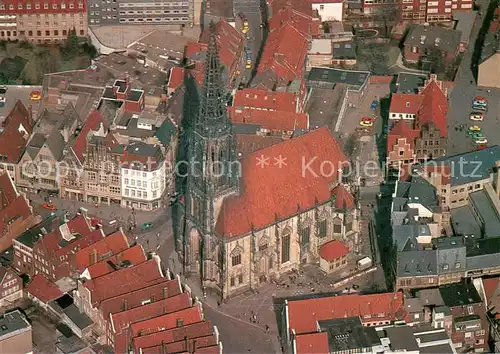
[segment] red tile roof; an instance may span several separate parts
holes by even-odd
[[[217,47],[221,63],[226,67],[229,73],[232,73],[239,69],[240,60],[243,50],[245,39],[243,35],[226,21],[225,19],[221,18],[215,25]],[[202,34],[200,38],[200,42],[208,46],[209,38],[209,31],[208,28]]]
[[[216,225],[217,234],[231,237],[248,233],[253,229],[259,230],[273,223],[278,219],[286,218],[297,213],[298,209],[306,210],[319,203],[325,202],[331,199],[330,183],[336,182],[338,178],[338,170],[344,166],[347,160],[339,144],[332,136],[326,127],[312,131],[300,137],[291,139],[256,152],[243,158],[241,162],[242,167],[241,194],[235,197],[225,198]],[[331,169],[320,168],[321,163],[328,165]]]
[[[321,258],[329,262],[341,257],[346,256],[349,252],[349,248],[342,242],[338,240],[334,240],[321,245],[319,253]]]
[[[313,333],[300,335],[296,336],[295,340],[296,348],[296,354],[324,353],[329,353],[330,351],[327,332],[320,332],[318,333]]]
[[[128,309],[130,309],[141,306],[143,301],[148,300],[152,301],[175,296],[182,292],[181,285],[178,279],[169,280],[163,277],[163,281],[157,283],[153,285],[148,286],[120,295],[110,298],[101,302],[100,307],[100,311],[104,319],[108,319],[110,314],[120,312],[123,310],[123,304],[126,303]]]
[[[157,301],[129,310],[113,314],[110,315],[110,321],[115,335],[114,346],[115,353],[125,353],[131,343],[127,340],[129,327],[133,323],[142,323],[141,321],[148,320],[157,316],[160,314],[167,314],[189,308],[191,304],[190,293],[183,293],[173,297]]]
[[[312,333],[317,331],[317,321],[331,319],[360,316],[362,322],[371,322],[372,318],[365,318],[364,315],[370,315],[375,318],[377,322],[381,322],[403,318],[404,314],[403,294],[399,292],[397,293],[367,294],[367,295],[356,294],[307,299],[303,300],[288,300],[289,329],[295,329],[296,334]]]
[[[201,350],[206,350],[214,346],[218,349],[217,344],[217,339],[215,335],[210,335],[201,337],[189,338],[175,342],[156,346],[142,349],[141,354],[148,354],[169,353],[201,353],[199,352],[207,353]],[[219,351],[214,352],[219,354]]]
[[[161,282],[164,279],[160,269],[160,265],[155,258],[129,268],[124,268],[97,278],[91,279],[83,284],[91,293],[92,306],[97,307],[104,300],[120,295]]]
[[[24,220],[32,215],[32,210],[27,199],[23,196],[18,194],[12,180],[7,172],[0,172],[0,233],[5,239],[5,234],[8,230],[10,224],[18,219]],[[4,239],[1,243],[2,250],[11,246],[11,240]],[[18,235],[11,234],[11,238],[17,237]]]
[[[193,324],[202,321],[202,313],[198,305],[191,306],[193,307],[166,314],[140,322],[134,323],[130,326],[132,337],[142,336],[170,329],[179,327],[178,319],[182,319],[183,326]]]
[[[259,150],[264,149],[273,145],[283,142],[283,138],[279,136],[265,136],[245,134],[236,134],[237,151],[241,154],[242,157],[253,153]]]
[[[126,250],[129,246],[127,238],[121,229],[120,229],[97,242],[89,246],[82,249],[76,253],[76,261],[77,269],[80,273],[94,263],[111,256]]]
[[[270,110],[276,111],[297,112],[297,98],[296,94],[288,92],[275,92],[252,88],[247,88],[242,90],[238,90],[235,95],[233,105],[236,108],[246,108]]]
[[[99,111],[93,110],[88,116],[82,129],[77,137],[74,142],[72,149],[74,153],[80,162],[83,163],[84,159],[84,153],[86,150],[88,138],[90,139],[91,131],[96,132],[100,130],[106,133],[104,119]]]
[[[435,80],[431,79],[425,88],[421,92],[420,94],[423,98],[417,117],[417,123],[419,127],[422,127],[432,123],[440,130],[441,137],[447,137],[447,124],[448,104],[446,95]]]
[[[291,7],[295,12],[310,16],[312,16],[313,10],[312,12],[312,7],[310,2],[301,0],[268,0],[268,3],[271,8],[272,12],[270,13],[274,14],[285,7]]]
[[[311,33],[311,29],[313,20],[311,16],[303,13],[294,9],[290,6],[285,6],[278,11],[273,13],[270,19],[268,24],[270,31],[280,28],[286,24],[290,24],[294,27],[301,33],[305,35],[309,35]],[[311,9],[312,11],[312,6],[309,4],[304,7],[308,10]]]
[[[285,24],[284,26],[269,33],[269,35],[263,50],[257,71],[262,72],[270,69],[282,80],[290,82],[297,78],[302,78],[304,69],[304,63],[308,49],[309,41],[308,43],[307,34],[302,33],[290,24]]]
[[[407,142],[412,150],[414,147],[414,140],[420,131],[416,130],[411,130],[403,119],[401,119],[393,126],[389,132],[387,139],[387,153],[391,152],[394,146],[398,141],[398,139],[406,138],[406,144]]]
[[[419,109],[423,99],[423,97],[417,94],[399,94],[397,93],[392,95],[391,99],[390,108],[390,113],[414,114],[416,115]]]
[[[45,276],[41,274],[35,275],[30,283],[26,288],[26,292],[30,294],[44,303],[47,303],[60,297],[63,296],[62,291],[52,282],[48,280]]]
[[[114,255],[104,259],[97,263],[91,265],[87,267],[88,275],[89,273],[90,278],[96,278],[108,274],[112,272],[116,269],[115,267],[127,262],[130,266],[139,264],[147,260],[147,257],[141,245],[138,244]]]
[[[352,209],[355,207],[355,203],[354,196],[345,188],[343,184],[338,184],[332,191],[332,193],[335,197],[335,203],[336,209],[340,210],[347,209]]]
[[[177,89],[179,87],[183,84],[185,75],[185,71],[183,68],[179,67],[174,67],[170,69],[170,71],[168,83],[168,87],[173,90]]]
[[[31,112],[23,105],[22,101],[18,100],[5,119],[2,124],[3,129],[0,133],[0,155],[4,156],[4,161],[8,163],[18,163],[25,149],[28,140],[33,131],[32,126],[33,128],[34,123]]]
[[[189,42],[186,47],[185,52],[185,56],[188,58],[190,58],[199,53],[207,50],[207,45],[203,43],[193,42]]]
[[[147,335],[133,338],[135,352],[138,353],[140,348],[149,348],[170,343],[178,342],[187,338],[195,338],[208,336],[214,334],[214,328],[211,321],[204,321],[193,324],[182,326],[182,327],[165,330]]]
[[[264,129],[275,131],[292,131],[296,129],[309,129],[309,115],[306,113],[295,113],[283,111],[274,111],[250,109],[249,108],[239,109],[233,107],[230,111],[230,118],[233,123],[252,124],[259,125]]]

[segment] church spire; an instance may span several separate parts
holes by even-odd
[[[216,134],[225,131],[230,126],[227,118],[226,107],[222,75],[222,67],[219,59],[217,45],[217,35],[215,25],[212,21],[209,30],[209,40],[205,63],[205,71],[203,84],[200,110],[198,119],[198,123],[201,127],[203,131]]]

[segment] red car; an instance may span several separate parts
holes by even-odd
[[[489,146],[486,144],[480,144],[476,146],[476,150],[482,150],[487,148]]]
[[[50,203],[44,203],[43,202],[42,207],[48,210],[54,211],[57,210],[56,206]]]

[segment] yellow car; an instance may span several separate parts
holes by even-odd
[[[468,129],[474,132],[480,132],[481,130],[481,128],[479,126],[476,125],[472,126]]]
[[[246,69],[251,69],[252,67],[252,62],[248,60],[246,63]]]
[[[249,27],[244,25],[241,30],[242,33],[245,34],[249,31]]]
[[[361,122],[359,123],[361,127],[372,127],[373,125],[373,121],[369,120],[361,120],[363,121],[359,121]]]
[[[41,99],[41,92],[37,91],[32,91],[30,94],[30,99],[36,101]]]

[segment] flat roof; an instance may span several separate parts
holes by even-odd
[[[335,84],[342,83],[347,85],[350,89],[358,91],[365,86],[371,73],[367,71],[362,71],[346,70],[329,68],[319,67],[313,67],[309,72],[307,80],[311,83],[326,83]]]
[[[481,237],[481,229],[473,215],[471,210],[469,206],[465,206],[457,208],[451,210],[451,220],[453,229],[456,235]]]
[[[478,214],[482,220],[482,227],[484,232],[484,236],[487,237],[500,236],[500,218],[496,211],[495,207],[491,201],[485,189],[475,192],[469,194],[469,198]]]
[[[396,93],[418,93],[419,88],[424,86],[425,82],[428,78],[428,76],[424,74],[405,73],[404,72],[399,74],[397,79],[396,86]]]
[[[11,334],[15,332],[24,330],[31,329],[31,326],[24,316],[19,310],[17,310],[7,313],[0,317],[0,339],[7,337]]]
[[[332,43],[331,39],[313,39],[311,43],[311,47],[308,52],[310,54],[331,54],[332,52]]]

